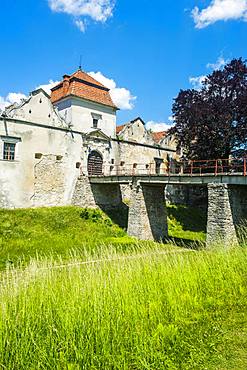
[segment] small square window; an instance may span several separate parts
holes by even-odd
[[[41,159],[42,157],[42,153],[35,153],[35,159]]]
[[[93,118],[93,128],[98,128],[98,121],[100,120]]]
[[[3,157],[4,160],[8,160],[11,161],[15,160],[15,148],[16,144],[14,143],[12,143],[4,142]]]

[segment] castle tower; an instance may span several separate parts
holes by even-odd
[[[113,102],[109,93],[109,89],[86,73],[79,69],[71,75],[64,75],[63,80],[51,90],[51,102],[57,107],[59,112],[70,126],[75,130],[87,133],[96,129],[100,129],[105,134],[110,137],[116,137],[116,112],[118,109]]]

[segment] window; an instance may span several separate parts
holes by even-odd
[[[42,157],[42,153],[35,153],[35,159],[41,159]]]
[[[91,113],[92,118],[93,128],[96,129],[99,127],[99,121],[102,120],[102,116],[98,114],[94,113]]]
[[[14,143],[12,143],[4,142],[3,159],[6,160],[12,161],[15,160],[15,148],[16,144]]]
[[[98,126],[98,119],[94,118],[93,119],[93,128],[97,128]]]

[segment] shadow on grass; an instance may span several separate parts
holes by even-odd
[[[182,226],[183,230],[188,230],[194,232],[206,232],[206,226],[207,214],[206,210],[201,209],[199,208],[183,206],[184,205],[169,205],[167,208],[168,215],[169,219],[174,219]]]
[[[114,208],[104,207],[101,206],[101,210],[117,225],[121,228],[125,230],[127,230],[128,224],[128,217],[129,207],[123,203],[118,207]]]
[[[184,249],[199,250],[204,249],[206,246],[206,241],[196,240],[187,239],[183,238],[171,237],[169,237],[164,240],[164,243],[173,244],[177,246],[177,247],[186,248]]]

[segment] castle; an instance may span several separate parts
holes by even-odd
[[[51,96],[41,89],[31,92],[29,97],[18,104],[14,104],[6,108],[0,115],[0,208],[14,208],[48,206],[58,206],[76,204],[75,194],[78,178],[94,175],[109,174],[119,171],[123,173],[131,168],[136,171],[149,170],[158,173],[166,168],[169,162],[176,158],[176,143],[172,137],[167,136],[165,132],[155,133],[146,130],[144,122],[141,118],[137,118],[121,126],[116,126],[116,114],[118,109],[112,101],[109,90],[99,82],[80,69],[71,75],[64,75],[61,82],[51,89]]]

